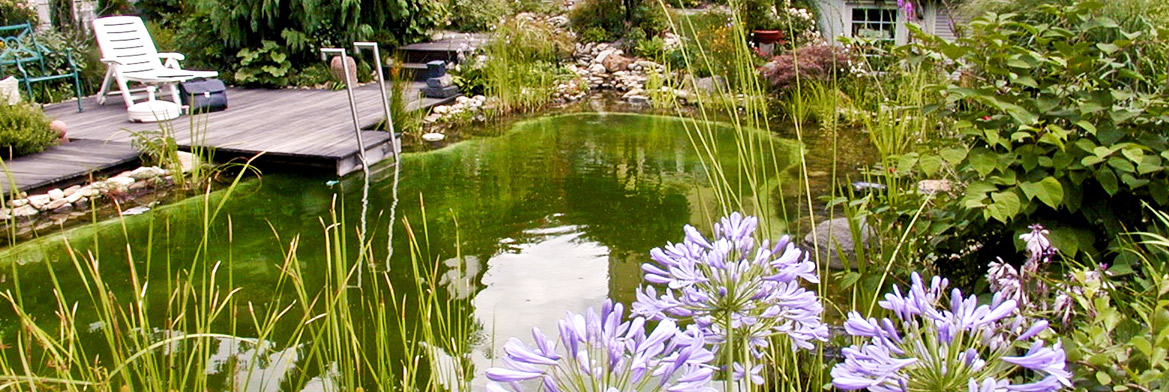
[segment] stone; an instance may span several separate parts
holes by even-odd
[[[715,93],[724,88],[726,84],[723,78],[716,76],[700,78],[694,81],[694,85],[696,89],[700,89],[709,92]]]
[[[74,210],[72,203],[65,203],[60,206],[52,210],[52,214],[68,214]],[[63,202],[66,200],[58,200]]]
[[[126,187],[130,190],[135,190],[144,189],[148,187],[149,183],[146,181],[137,181]]]
[[[422,135],[422,139],[429,142],[435,142],[443,140],[445,137],[445,135],[441,133],[435,133],[427,133]]]
[[[443,115],[441,114],[446,114],[450,111],[450,107],[445,105],[441,105],[437,106],[434,106],[431,110],[433,113]]]
[[[8,208],[0,208],[0,221],[4,221],[8,220],[12,218],[11,212],[12,210]]]
[[[623,99],[628,99],[632,96],[639,95],[644,95],[644,90],[643,90],[639,88],[633,88],[635,89],[631,89],[622,96]]]
[[[443,76],[447,74],[447,65],[445,61],[439,60],[435,60],[426,63],[427,70],[425,75],[427,79],[434,78],[438,78]]]
[[[856,181],[851,184],[855,192],[885,191],[887,188],[884,184],[869,182],[861,181]]]
[[[631,96],[627,98],[627,99],[630,104],[641,105],[649,105],[649,98],[644,96],[638,95],[634,95],[636,96]]]
[[[939,192],[952,193],[953,189],[953,185],[951,181],[947,180],[923,180],[918,182],[917,187],[919,193],[926,194],[934,194]]]
[[[27,198],[29,205],[39,210],[40,209],[47,204],[52,201],[51,197],[46,194],[41,194],[37,195],[33,195]]]
[[[80,185],[75,185],[68,187],[63,190],[65,196],[68,197],[72,195],[82,188],[81,187]]]
[[[128,173],[125,173],[124,177],[128,177],[132,178],[137,181],[140,181],[161,176],[166,174],[165,170],[155,167],[140,167]]]
[[[23,217],[25,218],[34,216],[38,215],[40,211],[36,208],[30,205],[26,205],[19,207],[12,210],[12,215],[19,218]]]
[[[330,62],[330,72],[337,80],[343,83],[347,81],[352,81],[353,84],[356,84],[358,80],[357,73],[357,65],[353,58],[347,58],[343,61],[341,56],[334,56]]]
[[[100,190],[92,186],[87,186],[78,191],[78,193],[85,197],[95,197],[101,194]]]
[[[65,196],[64,191],[58,188],[55,188],[50,190],[46,193],[50,198],[52,200],[59,200],[64,198]]]
[[[28,204],[28,200],[24,198],[18,198],[20,199],[16,199],[10,200],[7,202],[8,206],[13,208],[20,207],[24,206]]]
[[[849,225],[849,219],[842,217],[821,222],[816,225],[815,232],[806,235],[802,244],[804,249],[810,251],[815,249],[814,244],[819,244],[817,255],[822,267],[826,264],[828,268],[839,270],[856,267],[855,244]],[[865,248],[869,247],[875,231],[864,222],[858,222],[861,242]],[[847,268],[841,257],[841,252],[848,263]]]
[[[177,154],[181,169],[184,173],[189,172],[195,168],[199,163],[199,161],[196,156],[188,152],[179,151]]]
[[[426,83],[428,87],[435,88],[440,88],[449,86],[453,85],[453,77],[448,74],[438,77],[434,77],[426,79]]]
[[[127,187],[137,181],[133,178],[129,177],[114,177],[104,181],[111,186],[109,188],[122,188]]]
[[[422,88],[422,93],[425,97],[432,98],[448,98],[454,96],[458,94],[458,88],[455,86],[449,86],[441,88],[434,88],[430,87]]]
[[[74,203],[84,197],[84,195],[80,192],[73,192],[66,196],[64,200],[65,200],[69,203]]]
[[[79,210],[86,210],[90,208],[92,201],[88,198],[84,197],[73,203],[74,207]]]
[[[593,64],[589,66],[588,71],[593,75],[601,75],[607,73],[607,70],[605,66],[601,64]]]
[[[57,209],[67,204],[69,204],[67,200],[63,199],[58,199],[52,201],[44,206],[41,210],[44,211],[52,211]]]

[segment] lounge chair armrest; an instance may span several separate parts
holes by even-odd
[[[105,64],[121,64],[121,62],[116,59],[108,58],[101,58],[100,61]]]
[[[159,57],[164,60],[164,67],[168,68],[177,69],[181,69],[179,62],[185,60],[185,56],[181,53],[169,52],[162,52],[158,53]]]

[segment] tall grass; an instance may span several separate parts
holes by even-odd
[[[562,58],[571,55],[573,44],[569,38],[549,24],[536,19],[512,17],[500,25],[484,48],[487,58],[483,71],[487,96],[498,98],[498,108],[501,112],[530,111],[540,107],[549,101],[556,85],[567,76],[557,63]]]
[[[307,275],[298,237],[282,240],[274,227],[275,241],[286,241],[278,278],[267,299],[257,303],[238,297],[245,282],[232,274],[233,254],[208,254],[213,229],[226,226],[230,242],[232,222],[219,213],[243,177],[240,172],[231,186],[213,196],[209,193],[202,202],[202,244],[191,260],[173,260],[169,250],[160,255],[149,250],[156,238],[125,247],[137,249],[124,260],[103,259],[101,254],[78,251],[69,245],[67,269],[44,262],[51,282],[22,282],[13,265],[13,291],[0,293],[20,327],[0,340],[8,349],[0,357],[0,389],[20,390],[107,391],[138,390],[302,390],[311,386],[328,390],[442,390],[430,360],[441,352],[459,359],[468,346],[469,324],[437,288],[437,262],[428,256],[425,227],[419,234],[405,221],[410,250],[412,288],[391,280],[391,273],[366,262],[383,252],[371,243],[351,244],[357,236],[335,202],[331,215],[321,220],[323,276]],[[26,313],[26,289],[33,287],[44,293],[46,284],[54,296],[54,318]],[[128,271],[128,282],[105,280],[111,269]],[[469,365],[445,369],[454,372],[457,380],[469,380]],[[151,287],[146,276],[166,275],[165,287]],[[355,277],[362,268],[369,279],[359,286]]]

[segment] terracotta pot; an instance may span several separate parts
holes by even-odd
[[[781,41],[783,37],[783,32],[779,30],[754,30],[753,33],[757,42],[763,44],[772,44]]]

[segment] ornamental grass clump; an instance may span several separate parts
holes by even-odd
[[[513,336],[504,346],[504,366],[489,369],[485,375],[494,382],[488,385],[489,392],[524,391],[526,385],[537,391],[560,392],[655,391],[708,391],[714,368],[708,364],[715,357],[705,346],[704,336],[697,328],[680,329],[671,321],[662,321],[647,334],[646,320],[641,316],[625,322],[623,305],[606,300],[599,314],[591,307],[583,315],[570,312],[559,323],[559,338],[563,353],[557,347],[557,343],[547,338],[538,327],[531,331],[536,347],[529,347]]]
[[[821,320],[823,308],[816,293],[801,286],[803,282],[818,283],[817,266],[785,236],[773,245],[767,240],[757,244],[754,236],[758,223],[757,218],[734,213],[714,226],[715,240],[709,241],[692,226],[685,226],[686,237],[682,243],[654,249],[650,252],[654,263],[643,264],[644,278],[649,283],[666,286],[660,296],[654,286],[644,285],[638,291],[632,312],[655,320],[692,322],[699,328],[726,363],[734,364],[734,379],[742,379],[750,374],[751,382],[761,383],[755,359],[762,358],[772,338],[786,336],[794,348],[813,349],[816,341],[827,341],[828,330]]]
[[[894,314],[895,319],[864,318],[857,312],[851,311],[844,327],[849,335],[868,339],[864,343],[843,349],[844,362],[837,364],[831,371],[834,387],[844,390],[867,389],[874,392],[943,391],[993,392],[1000,391],[1054,391],[1071,386],[1071,373],[1065,370],[1066,356],[1060,342],[1050,344],[1038,335],[1048,328],[1047,320],[1033,321],[1017,314],[1017,302],[996,293],[990,304],[979,304],[975,296],[964,297],[958,288],[951,291],[947,309],[944,294],[948,281],[935,276],[927,286],[918,274],[913,273],[911,286],[904,295],[897,286],[878,305]]]

